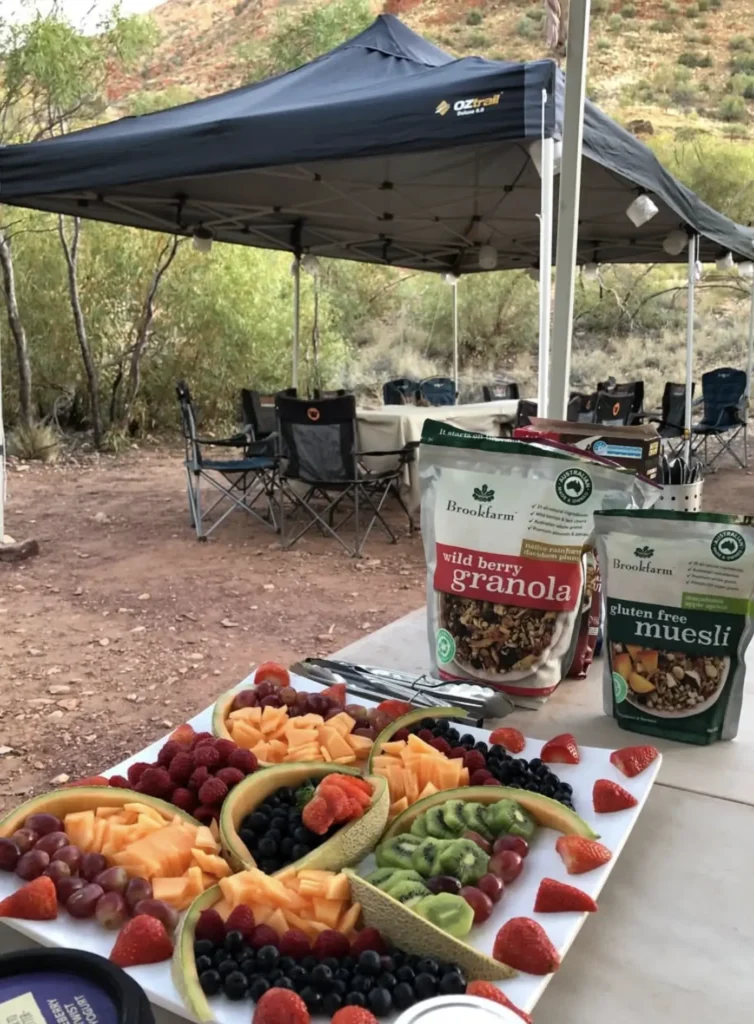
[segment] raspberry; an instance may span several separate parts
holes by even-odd
[[[146,770],[152,767],[149,763],[139,762],[130,766],[127,770],[128,779],[132,786],[134,786],[140,781],[142,776]]]
[[[331,1024],[377,1024],[377,1019],[370,1011],[363,1007],[355,1005],[347,1005],[336,1011],[331,1020]]]
[[[267,925],[256,925],[249,944],[255,949],[259,949],[266,945],[272,945],[278,948],[280,940],[277,933],[274,929]]]
[[[165,768],[161,767],[149,767],[142,775],[138,783],[139,791],[155,797],[162,798],[170,795],[175,787],[173,782]]]
[[[245,777],[243,773],[239,769],[231,767],[221,768],[215,775],[215,778],[220,780],[226,785],[229,790],[242,781]]]
[[[365,928],[357,934],[351,944],[350,951],[350,956],[357,957],[366,950],[373,950],[382,955],[387,954],[388,947],[379,931],[374,928]]]
[[[264,993],[256,1004],[251,1024],[310,1024],[311,1019],[309,1011],[302,997],[295,992],[288,989],[274,987],[269,989]]]
[[[193,743],[196,735],[192,726],[188,724],[184,724],[180,726],[171,734],[170,739],[184,747],[190,747]]]
[[[488,786],[502,786],[501,782],[493,777],[489,777],[484,781],[483,785]]]
[[[420,729],[417,734],[417,738],[431,745],[435,737],[430,729]]]
[[[170,776],[173,781],[179,785],[185,785],[191,777],[194,770],[193,756],[188,752],[182,751],[175,756],[170,763],[168,770]]]
[[[214,745],[219,754],[221,759],[220,763],[225,767],[228,763],[228,759],[233,752],[238,748],[236,743],[228,739],[217,739]]]
[[[215,738],[210,732],[202,732],[195,735],[192,745],[192,749],[194,749],[200,745],[213,742]]]
[[[220,766],[221,755],[213,745],[206,743],[194,749],[193,754],[194,764],[198,767],[205,766],[210,769]]]
[[[119,775],[110,777],[109,781],[109,785],[114,788],[131,789],[132,787],[130,781],[126,778]]]
[[[192,812],[194,818],[204,825],[209,826],[212,821],[218,821],[220,812],[218,808],[201,805]]]
[[[486,760],[483,754],[480,751],[472,750],[467,751],[464,757],[464,765],[471,773],[477,770],[486,768]]]
[[[202,804],[209,806],[220,805],[228,794],[228,787],[220,778],[209,778],[201,787],[198,794]]]
[[[224,941],[226,933],[225,924],[217,911],[213,909],[202,911],[198,918],[195,930],[195,941],[207,939],[220,946]]]
[[[338,959],[349,955],[350,945],[346,936],[342,933],[331,929],[322,932],[317,935],[314,943],[312,952],[321,959],[328,957],[334,957]]]
[[[515,1006],[504,994],[498,987],[490,982],[482,981],[473,981],[468,983],[465,994],[490,1000],[508,1008],[514,1013],[518,1015],[522,1020],[531,1024],[532,1019],[530,1015]]]
[[[406,741],[410,733],[407,728],[400,728],[394,733],[392,737],[393,741]]]
[[[447,756],[451,759],[464,759],[467,752],[465,748],[460,746],[458,746],[451,749],[451,750]]]
[[[229,755],[227,762],[228,767],[236,768],[246,775],[250,775],[256,771],[258,767],[258,759],[252,751],[238,748]]]
[[[207,767],[203,766],[196,769],[190,776],[188,784],[189,788],[198,791],[201,787],[210,777],[209,771]]]
[[[250,908],[244,905],[238,905],[232,910],[225,923],[227,932],[236,931],[241,933],[245,942],[250,943],[256,925],[253,912]]]
[[[197,806],[197,797],[192,791],[186,788],[181,787],[174,790],[171,799],[173,804],[180,809],[192,814]]]
[[[170,739],[160,750],[157,757],[157,764],[161,766],[168,767],[173,759],[182,749],[181,745]]]
[[[470,779],[470,785],[475,786],[484,785],[487,780],[493,777],[491,772],[486,769],[478,769],[471,774]]]
[[[441,737],[437,737],[432,740],[430,745],[442,753],[447,757],[450,753],[452,748],[451,747],[447,740]]]
[[[297,959],[302,958],[310,953],[310,941],[308,936],[302,931],[298,929],[290,929],[281,936],[279,944],[279,951],[282,956],[287,956]]]

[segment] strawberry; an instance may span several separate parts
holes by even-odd
[[[610,850],[601,843],[578,836],[571,835],[567,836],[560,836],[556,842],[556,850],[561,857],[569,874],[579,874],[588,872],[597,868],[611,860],[612,855]]]
[[[592,897],[577,888],[550,878],[543,878],[539,886],[534,906],[535,912],[546,913],[566,912],[570,911],[581,912],[596,912],[598,908]]]
[[[330,686],[321,691],[320,696],[328,697],[337,702],[340,707],[344,709],[347,698],[346,684],[341,683]]]
[[[335,823],[345,822],[353,817],[352,812],[353,802],[345,790],[339,787],[332,786],[321,789],[321,795],[327,805]],[[361,806],[357,804],[358,817],[362,814]]]
[[[645,770],[657,757],[659,752],[655,747],[647,745],[622,748],[610,754],[610,762],[626,776],[630,778],[636,776]]]
[[[289,671],[283,666],[274,662],[265,662],[260,665],[255,672],[254,681],[255,686],[262,682],[270,681],[276,683],[280,688],[285,688],[291,685]]]
[[[331,1024],[377,1024],[377,1020],[371,1012],[363,1007],[352,1005],[348,1005],[336,1011],[331,1020]]]
[[[241,933],[245,942],[250,943],[256,924],[253,912],[250,907],[240,904],[232,910],[225,923],[226,933],[237,931]]]
[[[381,702],[375,709],[390,715],[392,720],[394,720],[416,709],[409,703],[401,700],[393,699]]]
[[[311,831],[319,835],[324,835],[332,825],[334,820],[330,807],[324,796],[316,795],[305,805],[302,814],[302,824]]]
[[[539,756],[542,762],[553,763],[576,764],[580,762],[580,755],[574,736],[569,733],[564,733],[553,738],[544,745]]]
[[[489,738],[490,745],[499,745],[503,747],[508,751],[512,753],[519,753],[524,749],[526,742],[525,738],[519,730],[511,727],[500,727],[492,732]]]
[[[467,995],[488,999],[508,1008],[528,1024],[532,1024],[532,1019],[530,1015],[514,1005],[496,985],[490,982],[484,981],[472,981],[467,984],[466,991]]]
[[[110,786],[111,783],[110,779],[103,776],[89,776],[72,783],[66,784],[70,787],[93,787]],[[130,787],[127,782],[128,789]]]
[[[611,780],[600,779],[595,782],[593,789],[593,806],[596,813],[611,813],[637,806],[637,799],[622,787]]]
[[[528,918],[518,917],[509,920],[501,927],[496,936],[493,948],[493,958],[517,970],[534,975],[544,975],[554,972],[560,966],[560,957],[544,930],[538,923]]]
[[[201,912],[197,921],[195,932],[195,940],[207,939],[220,946],[224,941],[226,933],[224,921],[217,911],[213,909],[209,909]]]
[[[190,746],[194,741],[196,734],[192,726],[188,724],[184,724],[180,726],[171,734],[170,739],[175,742],[183,746]]]
[[[273,987],[264,993],[256,1004],[251,1024],[309,1024],[311,1018],[306,1005],[300,995],[288,989],[278,988]]]
[[[140,915],[129,920],[119,932],[109,958],[116,965],[124,968],[160,962],[170,959],[173,953],[173,943],[161,921],[146,915]]]
[[[55,885],[50,877],[42,875],[11,894],[0,902],[0,917],[30,920],[52,920],[58,917],[58,905]]]

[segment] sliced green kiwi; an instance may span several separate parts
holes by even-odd
[[[420,842],[418,846],[413,848],[411,860],[411,867],[424,877],[427,878],[439,873],[439,854],[451,841],[432,837],[428,837]]]
[[[528,841],[533,835],[537,826],[535,820],[515,800],[504,799],[487,806],[485,815],[488,828],[496,836],[506,833],[522,837]]]
[[[419,838],[409,833],[404,833],[380,844],[376,851],[376,859],[379,867],[403,868],[412,869],[412,851],[422,842]]]
[[[384,891],[392,895],[395,887],[405,882],[419,883],[425,888],[427,887],[423,885],[424,880],[422,876],[416,871],[405,869],[393,869],[388,879],[384,879],[378,887]]]
[[[407,906],[411,907],[430,894],[428,888],[420,881],[403,880],[391,886],[389,890],[385,890],[391,896],[399,902]]]
[[[443,874],[453,875],[464,885],[472,884],[478,881],[487,871],[489,856],[473,841],[466,839],[458,839],[449,843],[439,854],[439,862]]]
[[[441,893],[424,897],[412,908],[415,912],[447,933],[457,938],[464,938],[471,929],[474,918],[474,911],[463,897],[448,893]]]
[[[388,867],[380,867],[366,876],[366,881],[375,886],[381,888],[392,879],[399,869]]]
[[[474,802],[465,802],[463,806],[463,817],[468,828],[477,832],[482,835],[485,839],[492,840],[494,835],[491,831],[486,818],[486,808],[483,804]]]
[[[464,806],[464,801],[460,800],[450,800],[442,806],[442,815],[445,826],[452,832],[454,837],[459,836],[467,827],[463,812]]]
[[[429,809],[424,816],[428,835],[432,837],[443,839],[452,839],[456,838],[457,833],[450,829],[446,824],[444,820],[444,812],[443,807],[438,806]]]
[[[411,825],[410,834],[417,836],[421,838],[426,838],[428,834],[425,817],[425,815],[423,814],[415,818]]]

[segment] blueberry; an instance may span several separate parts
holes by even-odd
[[[473,749],[473,747],[476,742],[475,737],[470,734],[465,734],[460,737],[459,745],[465,746],[470,745]]]
[[[395,973],[396,965],[394,958],[389,955],[381,955],[380,960],[382,971],[386,972]]]
[[[341,994],[332,991],[324,994],[322,1001],[322,1010],[328,1017],[332,1017],[343,1005],[343,999]]]
[[[420,960],[417,966],[417,974],[426,973],[435,976],[437,976],[439,972],[439,966],[437,960],[431,957],[425,957]]]
[[[465,981],[458,971],[450,971],[442,975],[440,980],[439,987],[441,994],[449,995],[462,994],[465,990]]]
[[[287,837],[282,838],[279,844],[279,850],[281,857],[289,861],[292,856],[294,845],[292,838],[285,836]]]
[[[344,969],[351,972],[355,969],[356,965],[356,959],[349,955],[348,955],[341,958],[339,964],[340,968]]]
[[[301,966],[303,967],[308,971],[310,971],[320,962],[318,958],[311,954],[304,957],[301,961]]]
[[[258,851],[261,857],[263,858],[276,856],[278,852],[278,845],[276,841],[266,836],[258,842]]]
[[[284,956],[279,958],[277,965],[284,974],[288,975],[289,971],[293,969],[296,965],[296,961],[292,957]]]
[[[330,968],[333,973],[339,969],[340,963],[338,959],[334,957],[324,957],[321,962],[323,964]]]
[[[220,990],[222,983],[222,979],[219,973],[215,970],[205,970],[199,977],[199,982],[203,992],[209,996],[216,995]]]
[[[194,944],[194,953],[196,958],[203,956],[207,956],[211,957],[214,953],[216,949],[215,944],[209,940],[206,939],[202,940],[197,940]]]
[[[258,975],[258,966],[254,958],[246,957],[239,962],[239,968],[245,975],[250,982],[253,975],[254,977]]]
[[[248,828],[254,833],[259,835],[265,832],[269,825],[269,820],[267,815],[260,812],[261,811],[256,811],[249,816],[248,821]]]
[[[474,744],[474,749],[479,752],[486,756],[488,752],[488,746],[484,741],[479,741]]]
[[[308,977],[308,970],[302,964],[295,964],[294,966],[286,971],[287,975],[293,982]]]
[[[418,729],[432,729],[436,725],[436,721],[431,718],[425,718],[420,721]]]
[[[271,875],[275,874],[283,865],[282,865],[277,858],[266,858],[258,862],[257,866],[264,874]]]
[[[275,981],[275,987],[279,988],[283,988],[289,990],[293,990],[294,987],[292,982],[288,977],[282,976]]]
[[[221,977],[225,978],[232,973],[237,971],[238,966],[235,960],[229,959],[225,959],[218,965],[217,970]]]
[[[559,787],[561,792],[566,795],[570,797],[573,792],[572,786],[570,784],[561,782]]]
[[[346,994],[344,1002],[345,1005],[350,1005],[364,1007],[366,1004],[366,999],[363,993],[353,990]]]
[[[358,969],[361,974],[371,976],[375,976],[379,974],[381,970],[381,963],[380,956],[375,950],[365,950],[360,955],[358,961]]]
[[[257,953],[256,958],[258,964],[260,968],[271,968],[278,965],[279,957],[279,951],[274,945],[267,945],[260,948]]]
[[[322,994],[316,989],[310,985],[308,985],[301,989],[299,994],[306,1005],[310,1013],[315,1013],[320,1010],[322,1003]]]
[[[376,979],[375,985],[387,989],[389,992],[393,990],[397,982],[396,976],[392,973],[384,970]]]
[[[213,968],[213,962],[211,956],[202,956],[196,957],[196,971],[200,974]]]
[[[274,843],[276,852],[283,837],[283,834],[281,830],[277,828],[271,828],[261,840],[259,845],[260,849],[260,853],[264,853],[264,851],[261,847],[263,843]]]
[[[450,727],[446,735],[446,738],[451,745],[452,746],[458,745],[460,737],[460,735],[457,729]]]
[[[344,996],[350,987],[350,976],[347,981],[342,979],[334,979],[331,984],[331,990],[342,997]]]
[[[339,981],[346,982],[350,980],[352,972],[346,968],[340,967],[334,973],[334,979]]]
[[[299,826],[291,832],[291,836],[295,843],[307,844],[310,841],[312,833],[303,826]]]
[[[399,982],[413,983],[415,976],[415,971],[407,965],[404,965],[396,969],[396,977]]]
[[[373,986],[373,979],[370,977],[362,974],[358,974],[353,977],[351,984],[351,989],[365,994],[369,992]]]
[[[230,1000],[239,1001],[245,998],[247,987],[247,981],[245,975],[238,971],[235,971],[227,976],[224,981],[223,989],[225,994]]]
[[[231,953],[236,953],[242,950],[244,946],[244,939],[243,934],[239,931],[231,931],[225,936],[224,946],[225,950]]]
[[[414,990],[416,995],[419,1000],[427,999],[436,995],[437,991],[436,978],[431,974],[425,972],[417,974],[414,983]]]
[[[410,1007],[416,1002],[416,996],[412,987],[407,981],[402,981],[396,986],[392,992],[392,1000],[395,1007],[401,1011]]]
[[[528,771],[529,766],[528,760],[521,758],[516,759],[516,763],[522,772]]]
[[[264,978],[258,977],[249,985],[248,994],[252,1001],[257,1002],[270,987],[269,982]]]
[[[295,798],[295,791],[290,787],[281,787],[277,792],[277,794],[282,803],[290,805]]]
[[[376,987],[370,991],[367,1001],[368,1005],[374,1014],[379,1017],[388,1015],[392,1008],[392,998],[390,993],[386,988]]]
[[[333,979],[333,973],[330,967],[321,962],[311,970],[309,977],[311,985],[321,991],[328,990]]]
[[[248,829],[244,828],[240,830],[239,835],[241,840],[250,851],[254,851],[257,845],[258,837],[255,833]]]
[[[294,862],[304,857],[309,853],[311,848],[309,845],[305,845],[301,843],[295,843],[291,852],[291,856]]]

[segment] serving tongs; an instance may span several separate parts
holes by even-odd
[[[502,718],[513,711],[513,704],[506,695],[491,688],[468,684],[449,683],[424,674],[418,675],[331,659],[309,658],[292,666],[291,671],[313,681],[325,684],[344,683],[351,695],[378,701],[393,699],[403,700],[418,708],[431,708],[441,706],[452,706],[467,712],[467,721],[480,722],[487,718]]]

